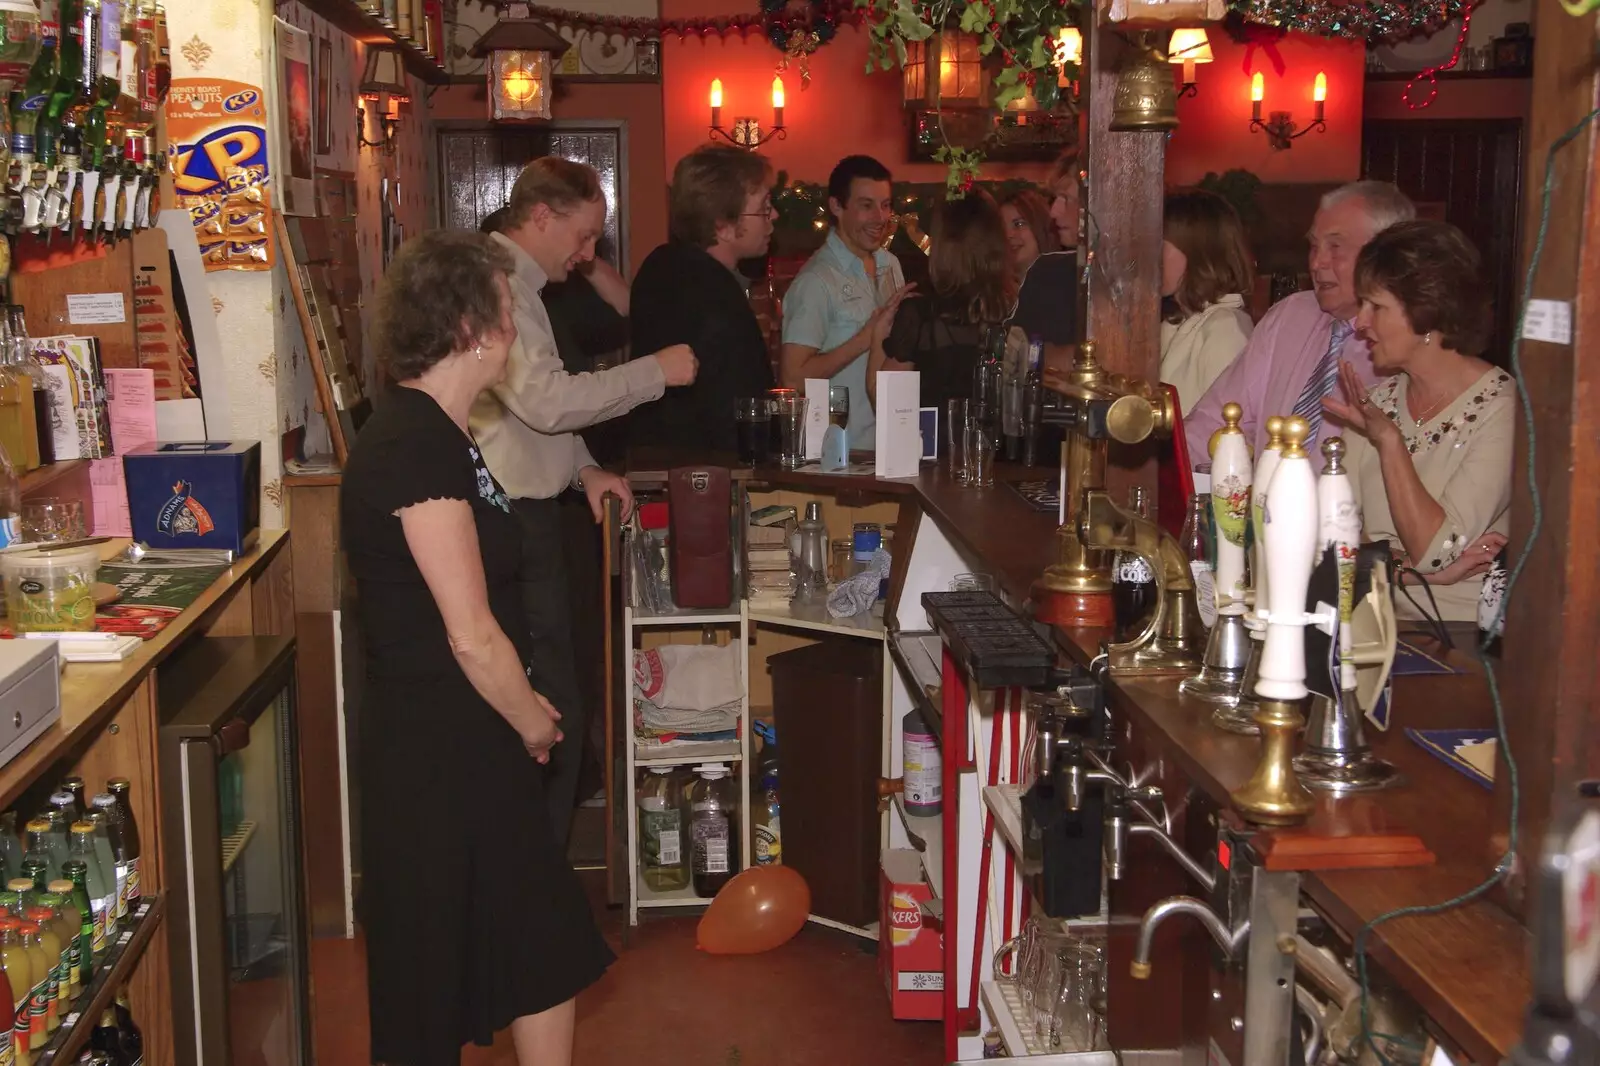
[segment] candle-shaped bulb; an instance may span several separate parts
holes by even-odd
[[[1313,93],[1313,100],[1318,103],[1324,102],[1327,97],[1327,79],[1325,73],[1319,72],[1315,77]]]
[[[1251,85],[1251,99],[1252,103],[1259,104],[1264,100],[1264,75],[1259,71],[1253,74]]]
[[[723,88],[720,79],[713,79],[710,90],[710,105],[714,110],[719,109],[723,106]]]
[[[1194,59],[1185,57],[1182,62],[1182,79],[1185,86],[1194,84],[1196,80],[1196,62]]]
[[[781,77],[775,77],[772,83],[771,93],[772,99],[772,105],[775,110],[782,110],[785,106],[785,91]]]

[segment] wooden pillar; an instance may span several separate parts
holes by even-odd
[[[1114,132],[1110,129],[1118,69],[1129,49],[1117,32],[1098,26],[1086,33],[1088,75],[1086,79],[1087,152],[1082,164],[1087,172],[1085,197],[1087,246],[1093,257],[1089,273],[1085,337],[1096,341],[1098,358],[1109,371],[1159,381],[1159,319],[1165,132]],[[1126,500],[1129,487],[1142,484],[1150,501],[1155,499],[1155,467],[1152,445],[1128,448],[1113,444],[1106,482],[1117,501]]]
[[[1547,234],[1531,294],[1535,300],[1561,301],[1571,308],[1572,335],[1568,343],[1523,340],[1521,355],[1536,433],[1536,480],[1543,508],[1543,526],[1508,608],[1503,660],[1498,669],[1510,749],[1521,771],[1521,818],[1517,868],[1506,890],[1513,908],[1527,918],[1526,872],[1534,867],[1551,814],[1578,800],[1577,784],[1600,773],[1600,686],[1594,651],[1600,640],[1600,561],[1593,542],[1600,520],[1600,360],[1593,352],[1600,339],[1600,194],[1593,169],[1597,129],[1593,121],[1556,155]],[[1597,74],[1592,57],[1597,16],[1571,17],[1556,0],[1536,0],[1537,35],[1524,188],[1526,199],[1523,265],[1517,276],[1519,296],[1538,233],[1550,145],[1591,112],[1596,100]],[[1527,421],[1519,409],[1514,467],[1510,556],[1516,559],[1532,525],[1532,485],[1527,478]],[[1496,776],[1496,833],[1488,844],[1492,862],[1506,847],[1511,801],[1510,783],[1503,763]]]

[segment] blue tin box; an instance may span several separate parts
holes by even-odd
[[[157,442],[137,447],[123,456],[133,538],[157,549],[202,548],[230,549],[241,554],[256,543],[260,517],[260,443],[255,441]]]

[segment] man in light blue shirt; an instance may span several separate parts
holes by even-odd
[[[799,272],[784,297],[780,379],[783,386],[803,391],[806,378],[829,378],[832,384],[847,386],[850,393],[848,436],[851,450],[875,450],[875,417],[866,389],[866,372],[875,326],[891,324],[899,304],[914,288],[905,284],[899,261],[883,248],[892,216],[890,171],[873,157],[848,156],[835,167],[828,182],[828,208],[835,222],[826,241]]]

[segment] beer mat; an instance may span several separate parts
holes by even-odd
[[[1420,729],[1408,728],[1404,731],[1412,741],[1483,788],[1492,789],[1498,742],[1496,731],[1492,729]]]
[[[1465,674],[1465,670],[1455,668],[1403,640],[1398,640],[1391,672],[1392,677],[1446,675]]]
[[[97,631],[137,636],[148,639],[161,631],[187,608],[229,568],[229,564],[175,565],[159,563],[148,558],[138,563],[101,563],[98,581],[116,586],[120,593],[119,601],[100,609],[95,617]]]
[[[1059,483],[1051,480],[1007,482],[1030,507],[1038,512],[1059,513],[1060,504]]]

